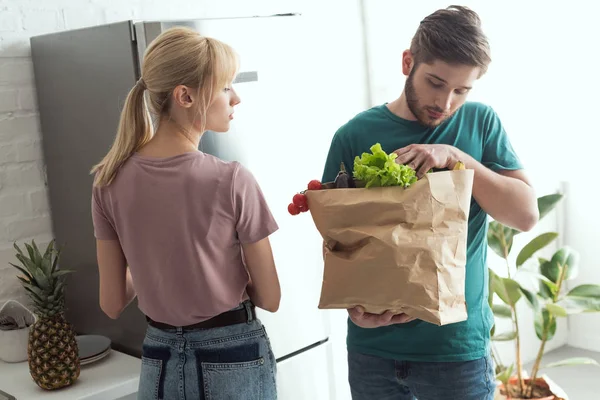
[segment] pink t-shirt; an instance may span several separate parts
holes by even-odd
[[[151,158],[135,154],[126,161],[111,184],[101,188],[93,187],[92,212],[96,239],[119,240],[131,272],[140,310],[154,320],[177,326],[193,324],[210,318],[236,306],[247,297],[245,290],[249,277],[242,258],[241,243],[250,243],[263,239],[277,230],[278,226],[270,211],[259,186],[252,174],[238,162],[227,162],[201,152],[193,152],[167,158]]]

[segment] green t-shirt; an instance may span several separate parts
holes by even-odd
[[[347,350],[398,360],[417,361],[463,361],[481,358],[488,354],[490,330],[493,323],[493,315],[488,304],[487,238],[488,216],[472,198],[469,214],[465,294],[469,319],[463,322],[440,326],[418,320],[407,323],[378,328],[364,329],[357,326],[348,318]],[[347,170],[352,171],[355,156],[368,152],[373,144],[380,143],[384,151],[389,153],[410,144],[447,144],[457,147],[494,171],[521,169],[521,164],[498,117],[491,107],[475,102],[467,102],[451,117],[436,128],[428,128],[416,121],[405,120],[392,113],[385,104],[370,109],[360,113],[341,127],[333,136],[322,179],[323,182],[333,181],[339,171],[340,163],[344,162]]]

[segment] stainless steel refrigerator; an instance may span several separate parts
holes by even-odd
[[[318,61],[311,57],[311,43],[305,40],[303,33],[309,30],[300,14],[291,14],[260,17],[207,19],[183,21],[129,21],[33,37],[31,43],[54,237],[64,246],[62,265],[77,271],[69,277],[67,292],[67,316],[79,333],[103,334],[111,338],[115,349],[140,357],[146,322],[134,303],[116,322],[101,313],[98,300],[98,275],[90,205],[92,182],[90,168],[104,156],[113,142],[122,105],[127,93],[139,77],[140,63],[147,45],[165,29],[178,25],[193,27],[202,34],[220,39],[232,45],[240,55],[242,68],[234,86],[242,99],[230,131],[223,134],[205,133],[200,144],[201,150],[227,160],[238,160],[254,173],[281,228],[271,239],[282,287],[282,305],[276,314],[259,311],[259,316],[267,327],[278,363],[278,376],[281,399],[330,399],[332,366],[327,313],[317,309],[322,277],[321,241],[309,215],[290,216],[286,209],[295,193],[306,188],[308,180],[321,178],[322,158],[311,161],[317,145],[321,156],[331,136],[325,138],[311,118],[311,98],[323,95],[324,88],[315,86],[313,78],[318,69]]]

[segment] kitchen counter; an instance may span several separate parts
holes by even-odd
[[[141,360],[137,358],[112,350],[108,356],[101,360],[81,367],[80,377],[72,386],[53,391],[47,391],[39,388],[30,376],[27,362],[15,363],[7,363],[0,361],[0,390],[14,397],[18,400],[53,400],[57,399],[64,400],[103,400],[134,399],[138,389],[139,377],[141,366]],[[1,394],[0,399],[4,400]]]

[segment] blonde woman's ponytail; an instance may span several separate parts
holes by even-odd
[[[101,162],[94,166],[91,172],[95,173],[94,186],[105,186],[110,184],[114,178],[120,166],[136,151],[150,140],[153,134],[152,126],[149,113],[145,103],[144,95],[146,88],[144,81],[141,78],[130,91],[126,99],[121,115],[116,137],[110,150]]]
[[[237,54],[230,46],[218,40],[200,35],[197,31],[187,27],[172,27],[162,33],[150,43],[144,55],[141,70],[142,77],[128,95],[123,108],[116,138],[111,149],[101,162],[91,170],[95,175],[94,186],[107,186],[113,181],[119,169],[128,158],[151,140],[154,132],[151,116],[159,123],[163,117],[169,117],[172,93],[179,84],[198,90],[200,101],[196,117],[205,125],[207,111],[215,95],[233,81],[239,67]]]

